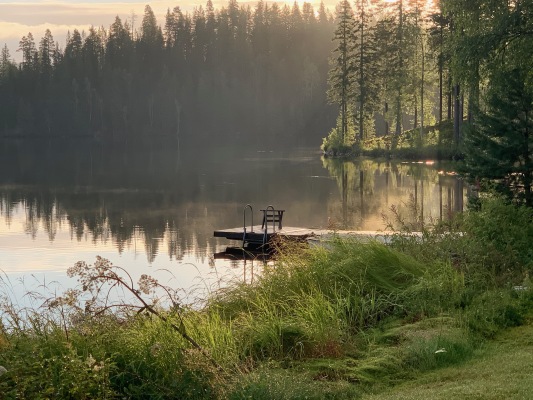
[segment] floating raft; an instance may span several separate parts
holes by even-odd
[[[391,237],[396,233],[389,231],[363,231],[341,230],[316,229],[310,228],[287,227],[281,229],[277,229],[273,233],[270,228],[267,233],[267,243],[271,241],[274,237],[291,240],[302,241],[306,240],[312,244],[320,244],[320,242],[330,240],[336,237],[347,238],[351,238],[364,241],[375,240],[385,243],[390,243]],[[242,241],[245,233],[243,228],[244,227],[214,230],[214,237],[225,238],[229,240],[235,240]],[[247,228],[246,233],[247,241],[259,243],[263,241],[265,233],[261,225],[257,225],[251,229]]]
[[[270,226],[267,232],[266,242],[270,242],[276,236],[284,239],[301,240],[316,236],[316,235],[326,231],[305,228],[289,227],[284,227],[281,229],[277,229],[273,232]],[[236,228],[232,228],[214,231],[214,237],[218,237],[225,238],[229,240],[238,240],[242,241],[245,234],[243,226]],[[262,242],[265,234],[265,230],[260,224],[252,227],[254,228],[247,227],[246,232],[246,237],[247,241],[259,243]]]

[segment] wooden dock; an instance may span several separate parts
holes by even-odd
[[[331,240],[334,237],[350,238],[364,241],[373,240],[377,240],[388,244],[394,232],[380,231],[365,231],[320,229],[293,227],[284,227],[281,229],[277,229],[274,233],[270,228],[267,232],[266,243],[268,243],[275,237],[291,240],[302,241],[306,240],[313,244],[319,244],[319,242]],[[214,237],[225,238],[229,240],[243,241],[244,235],[244,227],[215,230]],[[246,242],[253,243],[262,243],[265,233],[261,225],[256,225],[251,230],[249,226],[246,231]]]
[[[284,239],[300,240],[304,240],[310,237],[314,237],[327,231],[306,228],[290,227],[285,227],[272,231],[272,227],[269,227],[267,233],[266,242],[270,242],[273,237],[277,236]],[[243,241],[244,235],[244,230],[242,226],[237,228],[233,228],[218,230],[214,230],[214,237],[219,237],[231,240],[236,240]],[[247,226],[246,235],[246,240],[250,242],[262,243],[265,233],[265,229],[260,225],[256,225],[251,228]]]

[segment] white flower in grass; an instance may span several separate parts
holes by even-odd
[[[443,353],[446,353],[447,352],[445,348],[441,348],[437,350],[436,349],[435,354]]]
[[[91,367],[96,364],[96,361],[92,355],[93,354],[89,354],[89,355],[86,360],[87,361],[85,361],[88,366]]]

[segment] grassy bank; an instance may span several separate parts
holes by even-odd
[[[326,248],[285,247],[275,264],[264,268],[261,278],[251,285],[234,284],[212,295],[201,309],[181,306],[176,292],[144,275],[138,285],[130,281],[126,272],[99,258],[94,264],[79,263],[68,272],[80,279],[80,289],[50,300],[39,310],[19,310],[7,302],[1,303],[3,320],[0,333],[0,364],[8,370],[0,378],[0,393],[7,399],[65,398],[82,399],[129,398],[171,399],[351,399],[394,390],[416,393],[416,386],[402,385],[422,379],[435,382],[456,370],[490,358],[490,345],[505,329],[527,324],[533,302],[530,277],[533,261],[530,245],[533,239],[533,210],[507,205],[497,199],[484,200],[479,211],[468,213],[452,223],[424,232],[422,241],[398,234],[392,245],[335,240]],[[110,286],[120,286],[129,295],[127,304],[112,302],[105,294]]]
[[[340,143],[336,135],[333,138],[329,137],[325,139],[322,145],[322,149],[327,156],[340,157],[357,157],[362,156],[374,158],[380,158],[408,160],[455,160],[463,158],[461,152],[453,140],[453,124],[449,122],[444,122],[441,124],[425,127],[423,132],[418,128],[405,131],[398,136],[392,133],[387,135],[370,138],[357,145],[352,144],[348,145]]]

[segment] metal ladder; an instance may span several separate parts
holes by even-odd
[[[242,247],[244,248],[247,241],[246,238],[247,231],[246,224],[246,210],[249,208],[251,212],[251,219],[250,232],[254,233],[253,232],[253,210],[252,205],[248,204],[244,207],[243,212],[243,240]]]
[[[272,205],[268,205],[264,211],[264,225],[263,242],[263,246],[267,243],[268,237],[268,220],[267,215],[269,210],[273,211],[272,212],[272,215],[274,215],[275,211],[274,207]],[[272,218],[272,232],[275,232],[276,229],[275,224],[276,226],[275,218]]]
[[[263,232],[262,241],[256,240],[251,240],[251,238],[246,235],[250,233],[254,233],[253,216],[253,207],[248,203],[243,209],[243,230],[242,247],[244,248],[247,243],[252,243],[266,245],[268,241],[268,226],[270,221],[272,224],[272,233],[276,232],[276,219],[274,216],[276,211],[272,205],[267,206],[263,211],[263,225],[264,229]],[[247,228],[246,219],[247,209],[250,209],[251,215],[251,223],[249,232]],[[270,211],[273,217],[271,219],[267,217]],[[278,222],[281,228],[281,223],[278,219]]]

